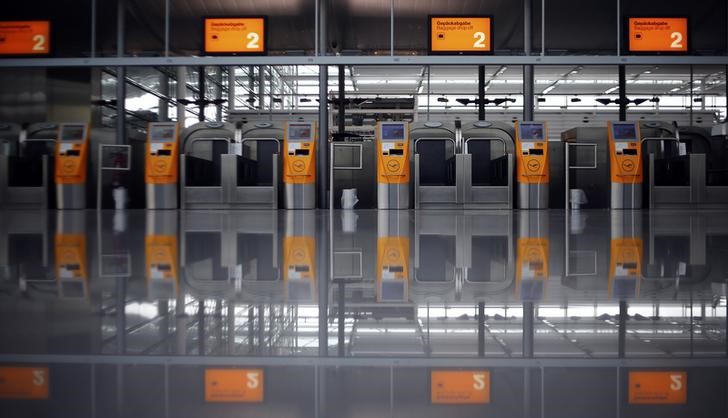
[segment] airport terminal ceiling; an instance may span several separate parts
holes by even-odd
[[[390,51],[390,5],[394,6],[394,49],[401,54],[424,54],[427,48],[427,18],[428,14],[493,15],[495,29],[494,45],[496,54],[521,54],[523,50],[523,2],[507,0],[470,1],[368,0],[328,0],[327,17],[328,52],[365,55]],[[263,2],[250,0],[171,0],[170,5],[170,48],[174,55],[198,54],[202,48],[202,29],[200,18],[205,16],[268,15],[270,27],[270,54],[310,54],[314,51],[316,0],[272,0]],[[545,2],[545,21],[546,49],[549,54],[616,54],[617,2],[600,0],[560,0]],[[39,9],[58,26],[56,55],[61,56],[88,56],[88,35],[91,29],[91,1],[77,2],[71,12],[63,2],[43,0],[35,3],[12,3],[4,6],[3,17],[10,19],[38,18],[35,11]],[[726,53],[726,2],[719,0],[703,0],[696,2],[670,0],[659,2],[661,13],[689,17],[691,29],[691,49],[697,54],[706,55]],[[165,1],[127,0],[127,49],[129,54],[142,56],[159,55],[163,50]],[[97,41],[100,55],[114,55],[116,40],[115,28],[116,6],[114,2],[97,1]],[[622,16],[643,16],[655,14],[655,2],[649,0],[621,1]],[[541,1],[533,1],[533,49],[541,50]]]

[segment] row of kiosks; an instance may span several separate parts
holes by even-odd
[[[277,209],[281,207],[288,209],[314,209],[316,201],[316,159],[317,145],[316,124],[312,122],[297,121],[280,124],[271,122],[257,123],[251,127],[238,128],[229,123],[213,122],[202,122],[186,128],[181,134],[181,152],[179,156],[181,209]]]
[[[549,208],[549,179],[548,136],[545,122],[518,122],[514,133],[508,127],[481,121],[463,126],[459,122],[451,129],[439,122],[428,122],[411,127],[409,122],[378,122],[376,129],[377,155],[377,207],[381,209],[436,208],[513,208],[511,162],[515,157],[518,207],[522,209],[536,209]],[[414,170],[414,183],[411,177]]]

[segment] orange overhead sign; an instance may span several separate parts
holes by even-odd
[[[0,399],[48,399],[49,395],[49,382],[48,384],[49,370],[45,367],[0,367]]]
[[[261,403],[264,399],[264,373],[263,369],[205,369],[205,402],[229,402],[252,403]]]
[[[629,19],[629,52],[688,52],[688,18],[666,18],[634,17]]]
[[[687,401],[687,373],[679,371],[653,371],[649,372],[643,371],[631,371],[629,374],[629,404],[685,404]]]
[[[0,55],[44,55],[50,52],[50,21],[5,21],[0,23]]]
[[[431,371],[431,402],[434,404],[486,404],[490,402],[490,372],[485,370],[439,370],[435,371]]]
[[[206,18],[204,22],[204,49],[207,54],[264,54],[267,52],[266,23],[266,18],[262,16],[258,17],[232,18]]]
[[[492,18],[487,16],[429,16],[429,52],[436,54],[486,54],[493,52],[492,33]]]

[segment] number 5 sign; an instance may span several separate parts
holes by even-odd
[[[685,404],[687,401],[687,373],[683,371],[665,371],[655,372],[629,371],[629,388],[628,392],[629,398],[629,404]]]
[[[437,370],[431,372],[431,402],[434,404],[486,404],[490,402],[490,372],[485,370]]]
[[[50,21],[5,21],[0,23],[0,55],[42,55],[49,54],[50,50]]]
[[[204,50],[206,54],[229,55],[264,55],[267,51],[266,22],[267,20],[265,16],[257,17],[233,18],[208,18],[204,19]]]
[[[205,402],[226,402],[259,403],[264,401],[264,373],[263,369],[205,369]]]

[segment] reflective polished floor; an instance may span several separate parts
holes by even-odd
[[[130,211],[0,212],[0,417],[129,417],[273,416],[278,417],[427,417],[431,416],[554,417],[728,417],[728,355],[726,303],[728,284],[728,213],[724,211],[439,211]],[[246,390],[237,388],[236,371],[243,373]],[[673,393],[659,393],[662,376]]]

